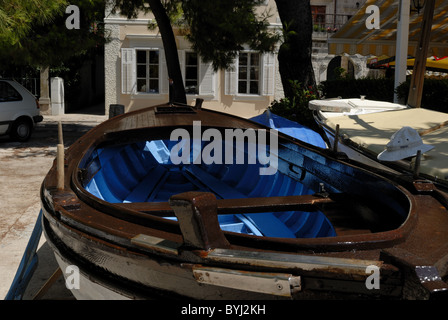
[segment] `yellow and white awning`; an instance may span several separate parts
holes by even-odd
[[[337,32],[328,40],[329,50],[329,54],[341,54],[345,53],[350,54],[373,55],[380,56],[384,55],[389,56],[395,56],[396,52],[396,46],[397,26],[399,11],[399,0],[367,0],[360,10]],[[428,55],[440,57],[448,56],[448,0],[436,0]],[[419,13],[412,11],[410,15],[408,51],[408,55],[414,55],[419,38],[423,12]],[[365,10],[370,5],[374,5],[378,6],[380,14],[380,29],[368,29],[366,26],[366,20],[371,14]]]
[[[429,57],[426,61],[426,70],[431,71],[445,72],[446,74],[448,71],[448,57],[437,58],[435,57]],[[367,65],[371,68],[391,67],[395,67],[395,57],[380,56],[382,57],[372,57],[367,60]],[[415,62],[415,58],[407,58],[407,67],[412,69]]]

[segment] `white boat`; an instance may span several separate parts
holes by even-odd
[[[353,115],[373,113],[395,110],[399,110],[406,109],[406,106],[399,104],[382,101],[369,100],[361,96],[361,98],[345,99],[310,100],[309,107],[312,110],[318,111],[323,118],[336,117],[344,115]]]
[[[448,167],[447,163],[448,147],[448,114],[421,108],[410,108],[399,104],[362,99],[353,99],[314,100],[308,105],[313,112],[316,121],[323,130],[328,139],[327,143],[339,152],[344,152],[351,159],[388,171],[407,172],[417,173],[420,177],[448,184]],[[385,150],[394,133],[407,126],[417,130],[424,144],[430,145],[434,148],[418,157],[410,157],[395,161],[384,161],[378,160],[378,155]]]

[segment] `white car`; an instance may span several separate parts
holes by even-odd
[[[3,79],[0,78],[0,135],[9,135],[14,140],[23,142],[28,140],[31,136],[33,130],[36,123],[41,122],[44,118],[40,115],[40,111],[38,101],[36,97],[16,81]]]

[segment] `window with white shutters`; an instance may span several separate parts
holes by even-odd
[[[257,52],[244,51],[239,53],[238,57],[234,61],[230,68],[225,73],[225,94],[230,95],[243,97],[246,96],[270,96],[274,95],[275,72],[275,55],[272,53],[261,54]]]
[[[214,71],[211,63],[202,61],[199,55],[198,55],[192,51],[185,50],[181,50],[178,52],[186,93],[190,95],[198,95],[202,97],[215,98],[216,76],[216,72]]]
[[[150,48],[138,47],[136,48],[125,48],[121,49],[122,55],[121,65],[122,69],[122,93],[135,95],[154,94],[169,94],[169,82],[165,56],[163,48]],[[216,82],[217,75],[213,68],[211,63],[206,63],[195,53],[189,50],[179,50],[178,52],[180,65],[187,95],[200,95],[198,96],[214,99],[216,96]]]

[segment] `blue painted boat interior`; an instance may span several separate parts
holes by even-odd
[[[144,202],[166,202],[173,195],[188,191],[202,191],[214,193],[218,199],[224,199],[312,194],[316,190],[310,190],[299,182],[279,172],[273,175],[259,175],[259,169],[261,165],[257,162],[256,164],[193,164],[192,153],[190,163],[176,165],[171,162],[170,150],[178,141],[162,140],[153,140],[134,143],[125,145],[100,148],[93,151],[83,166],[91,172],[96,172],[89,181],[85,181],[85,189],[94,196],[111,203]],[[287,212],[268,212],[244,214],[219,215],[218,219],[223,230],[260,236],[291,238],[311,238],[336,236],[335,231],[331,223],[322,212],[314,212],[289,211]],[[202,147],[207,145],[202,141]]]

